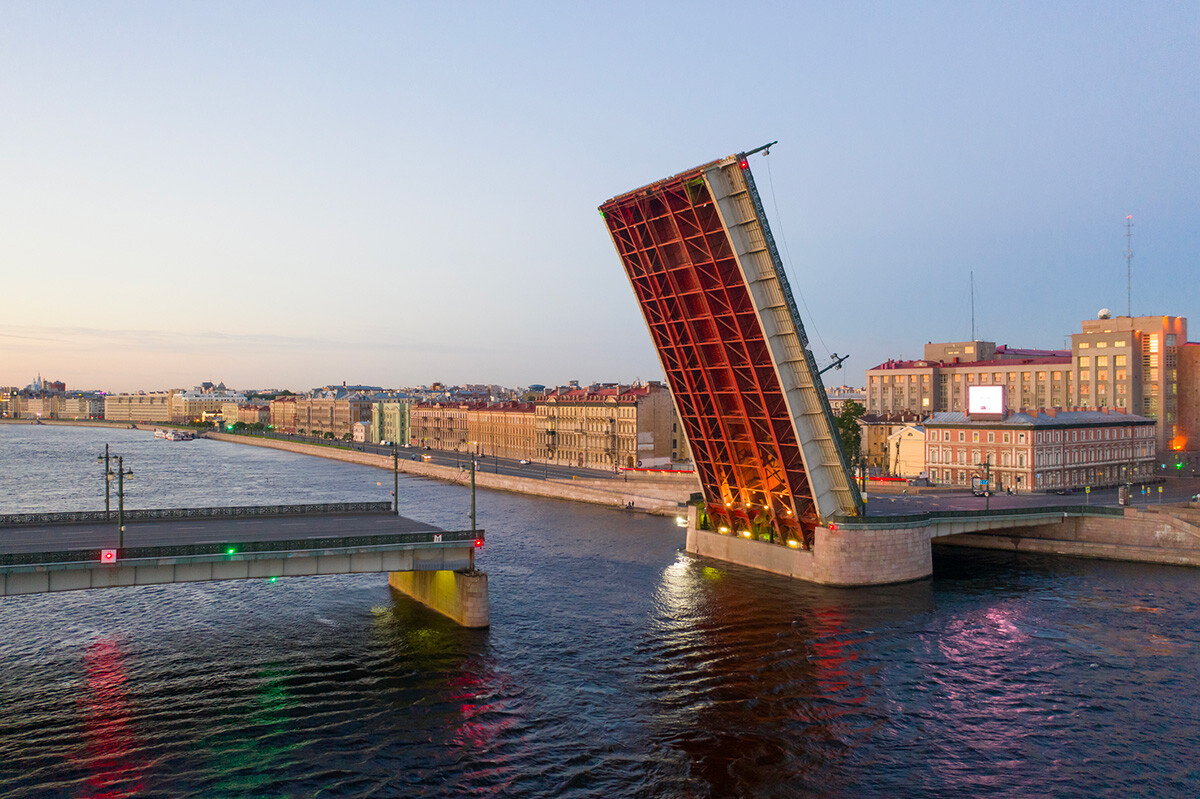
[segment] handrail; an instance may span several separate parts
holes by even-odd
[[[445,545],[472,543],[484,538],[484,531],[478,530],[446,531],[434,530],[380,535],[294,539],[288,540],[214,543],[144,547],[126,547],[120,551],[120,561],[212,555],[236,556],[257,553],[294,552],[402,545]],[[66,563],[92,563],[99,565],[102,548],[75,549],[32,553],[18,553],[0,554],[0,567]]]
[[[302,503],[283,505],[268,505],[192,508],[148,509],[124,510],[125,522],[164,519],[193,518],[227,518],[338,514],[355,513],[392,512],[391,502],[342,502],[338,503]],[[42,512],[0,514],[0,527],[55,525],[61,524],[100,523],[115,521],[117,514],[99,510],[93,511]]]
[[[881,515],[871,515],[864,517],[832,517],[831,522],[848,529],[863,529],[899,525],[908,526],[945,521],[972,520],[1038,516],[1092,516],[1115,517],[1123,516],[1126,509],[1119,507],[1074,505],[1014,508],[998,510],[927,511],[909,514]]]

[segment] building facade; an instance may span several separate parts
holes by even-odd
[[[938,412],[925,421],[926,462],[930,480],[943,485],[970,486],[975,479],[990,479],[991,490],[1037,491],[1109,486],[1151,479],[1155,473],[1155,421],[1106,407],[1101,409],[1039,410],[1009,414],[1004,419],[978,419],[961,412]]]
[[[112,394],[104,397],[104,418],[109,421],[138,422],[172,422],[172,401],[175,391],[165,392],[130,394]]]
[[[408,446],[411,440],[410,425],[410,402],[406,400],[374,401],[371,407],[371,424],[367,435],[369,443],[379,443],[383,441],[389,441],[401,446]]]
[[[652,383],[646,386],[608,386],[551,391],[535,404],[536,449],[538,460],[601,469],[668,467],[672,462],[673,453],[678,455],[678,432],[670,392],[662,384]]]

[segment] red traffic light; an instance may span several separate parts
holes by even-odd
[[[100,555],[100,561],[103,563],[114,563],[117,559],[117,550],[113,549],[102,549]]]
[[[480,548],[483,546],[484,540],[481,538],[476,538],[474,544],[475,548]]]

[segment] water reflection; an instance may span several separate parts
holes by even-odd
[[[96,799],[115,799],[136,795],[142,788],[141,777],[143,768],[138,737],[131,719],[132,713],[126,694],[126,677],[123,654],[118,643],[109,637],[90,644],[84,652],[85,690],[79,701],[83,722],[83,747],[74,757],[87,774],[84,795]]]
[[[838,590],[807,585],[680,555],[664,572],[656,595],[658,612],[649,646],[657,707],[651,713],[660,719],[655,731],[658,741],[687,755],[688,768],[680,780],[694,796],[802,795],[815,790],[827,795],[846,779],[838,771],[857,749],[871,743],[888,721],[889,705],[877,660],[868,654],[877,648],[876,635],[864,625],[902,621],[932,610],[932,593],[929,581],[875,589]]]

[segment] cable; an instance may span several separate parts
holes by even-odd
[[[815,317],[808,306],[803,291],[799,288],[799,284],[795,277],[794,269],[789,269],[789,265],[792,261],[785,234],[781,225],[780,236],[786,258],[784,265],[785,272],[794,291],[799,294],[806,313],[811,323],[811,328],[824,349],[827,357],[833,358],[829,348],[825,343],[817,325]],[[768,170],[768,180],[772,196],[772,201],[777,219],[782,220],[774,188],[770,160],[765,152],[764,157]]]

